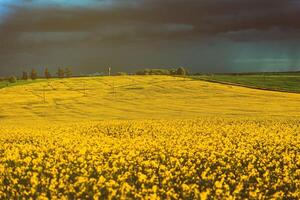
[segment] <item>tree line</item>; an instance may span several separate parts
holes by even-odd
[[[188,75],[188,71],[184,67],[180,67],[176,69],[146,69],[139,71],[136,72],[137,75],[174,75],[183,76]]]
[[[32,69],[30,73],[23,71],[21,79],[23,80],[27,80],[30,79],[35,80],[40,77],[35,69]],[[58,76],[54,76],[54,77],[63,78],[67,77],[68,78],[72,76],[72,72],[69,68],[61,69],[63,68],[58,68],[56,75]],[[51,73],[50,72],[48,68],[45,68],[44,72],[44,76],[41,76],[47,79],[49,79],[53,77]]]
[[[18,79],[23,80],[27,80],[32,79],[30,80],[35,80],[39,78],[44,78],[49,79],[54,77],[63,78],[67,78],[72,77],[72,73],[71,69],[67,67],[68,68],[62,69],[64,68],[58,68],[58,69],[55,76],[52,75],[48,68],[45,68],[44,73],[42,76],[39,75],[36,69],[32,69],[30,72],[24,71],[22,72],[22,76]],[[0,81],[6,80],[11,83],[16,83],[18,78],[15,76],[11,76],[5,79],[1,79]]]
[[[72,73],[71,69],[69,67],[65,68],[58,68],[56,74],[53,76],[49,70],[48,68],[45,68],[43,75],[41,77],[38,73],[37,70],[33,69],[29,72],[23,71],[20,80],[27,80],[32,79],[30,80],[35,80],[39,78],[44,78],[48,79],[56,77],[59,78],[67,78],[72,77]],[[183,76],[188,75],[188,73],[187,69],[183,67],[180,67],[176,69],[146,69],[138,71],[134,74],[139,75],[174,75]],[[17,77],[13,76],[9,76],[11,77],[4,79],[11,83],[13,83],[17,82]],[[120,72],[115,75],[126,75],[126,73],[125,73]]]

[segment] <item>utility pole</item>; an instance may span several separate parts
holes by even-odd
[[[111,76],[111,67],[109,67],[108,70],[108,75]]]
[[[86,84],[84,80],[83,84],[84,90],[84,96],[86,96]]]
[[[115,86],[115,82],[113,80],[113,92],[114,98],[116,95]]]
[[[43,89],[43,100],[45,104],[46,102],[46,93],[45,89],[46,91],[46,86],[44,84]]]

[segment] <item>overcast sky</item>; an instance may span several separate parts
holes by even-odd
[[[47,67],[54,72],[58,67],[71,66],[76,73],[90,73],[103,71],[110,65],[115,72],[122,71],[132,72],[137,69],[148,68],[187,66],[193,72],[275,71],[300,70],[300,0],[51,0],[0,0],[0,75],[19,74],[24,70],[34,68],[42,70]]]

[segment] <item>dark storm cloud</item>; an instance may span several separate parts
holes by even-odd
[[[5,4],[11,11],[4,21],[0,21],[0,64],[5,66],[12,57],[17,60],[24,56],[14,56],[14,55],[34,54],[38,51],[56,48],[73,48],[74,52],[86,44],[92,47],[104,45],[125,45],[131,42],[146,46],[150,43],[163,41],[167,40],[171,42],[208,40],[208,38],[227,38],[233,41],[253,41],[257,40],[270,41],[300,39],[300,22],[300,4],[298,0],[179,0],[97,0],[88,0],[85,6],[81,0],[73,4],[67,3],[63,4],[53,3],[43,4],[41,0],[24,0],[11,4]]]
[[[170,37],[177,36],[179,32],[183,32],[182,36],[211,36],[217,34],[243,31],[250,30],[264,31],[276,28],[280,32],[291,32],[300,28],[298,21],[300,14],[300,5],[297,0],[292,1],[272,0],[165,0],[144,0],[134,1],[125,0],[120,1],[114,0],[111,6],[100,7],[64,7],[56,6],[40,7],[22,6],[14,5],[13,7],[16,11],[1,26],[2,32],[6,33],[41,32],[85,32],[98,33],[107,37],[111,35],[110,30],[120,34],[125,33],[125,35],[134,37],[139,36],[151,37],[152,33],[156,37],[160,35]]]

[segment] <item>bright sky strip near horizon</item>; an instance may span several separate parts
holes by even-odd
[[[112,2],[109,0],[104,0],[100,1],[94,0],[35,0],[25,1],[25,2],[21,0],[0,0],[0,16],[5,16],[10,14],[10,10],[11,10],[10,6],[14,6],[35,7],[41,7],[56,6],[68,8],[73,7],[78,7],[89,8],[101,6],[107,6]]]
[[[149,68],[187,66],[192,72],[268,71],[300,70],[300,27],[298,21],[300,17],[300,5],[298,0],[283,1],[279,0],[242,0],[232,0],[228,1],[220,0],[204,0],[200,1],[192,0],[139,0],[0,0],[0,74],[10,74],[35,67],[41,70],[46,66],[54,69],[58,66],[74,66],[74,71],[79,73],[101,71],[105,69],[107,65],[112,65],[116,71],[134,71],[141,68]]]
[[[51,5],[68,6],[92,6],[104,3],[111,0],[104,0],[100,1],[94,0],[30,0],[26,1],[18,0],[1,0],[0,3],[0,4],[5,5],[16,5],[18,4],[36,6],[34,5],[45,6]]]
[[[11,9],[8,7],[11,5],[20,2],[16,0],[10,1],[12,0],[0,0],[0,22],[2,22],[6,16],[10,14],[11,13]]]

